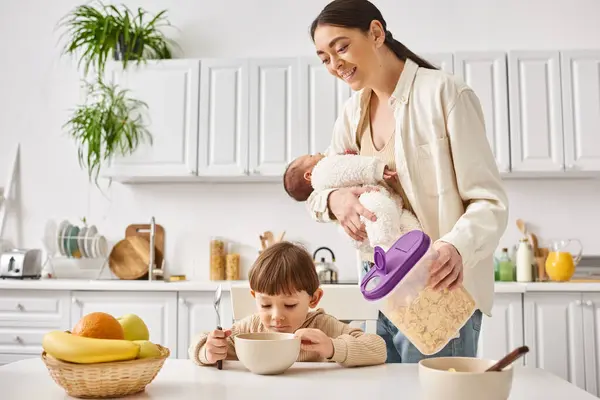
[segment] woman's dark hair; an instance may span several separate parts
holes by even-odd
[[[387,29],[386,22],[378,8],[368,0],[334,0],[326,6],[311,24],[311,37],[314,42],[314,35],[316,28],[320,25],[328,25],[359,29],[364,33],[369,32],[372,21],[376,20],[380,22],[385,32],[385,43],[390,49],[400,60],[405,61],[409,58],[421,67],[431,69],[439,69],[430,63],[417,55],[400,42],[393,38],[392,34]]]

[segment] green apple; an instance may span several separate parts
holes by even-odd
[[[138,316],[134,314],[127,314],[117,318],[124,331],[124,336],[125,340],[135,341],[138,340],[149,340],[149,332],[147,327],[143,320]]]
[[[157,345],[147,340],[134,340],[133,342],[140,346],[140,350],[137,358],[140,359],[147,358],[160,357],[161,353]]]

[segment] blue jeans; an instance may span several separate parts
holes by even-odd
[[[420,352],[398,329],[387,317],[380,312],[377,323],[377,334],[386,341],[387,357],[386,363],[417,363],[422,359],[436,357],[456,356],[467,357],[476,357],[479,337],[482,321],[482,314],[480,310],[476,310],[468,321],[460,330],[460,336],[451,340],[444,348],[437,353],[432,355],[425,355]],[[363,262],[363,271],[364,275],[369,270],[372,264],[368,262]]]

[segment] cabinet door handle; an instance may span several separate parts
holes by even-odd
[[[575,303],[578,307],[579,306],[582,304],[581,300],[576,300]]]
[[[592,301],[588,300],[584,303],[588,306],[592,306],[593,305]]]
[[[22,340],[19,336],[15,336],[14,339],[14,341],[18,343],[22,343]]]
[[[181,298],[179,298],[179,304],[184,305],[186,305],[186,303],[185,299]]]
[[[24,310],[24,306],[22,304],[18,303],[16,307],[19,311],[23,311]]]
[[[76,298],[72,298],[72,304],[77,305],[79,304],[79,300]]]

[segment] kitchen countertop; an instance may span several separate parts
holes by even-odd
[[[225,361],[222,371],[212,367],[200,367],[185,359],[167,359],[162,369],[153,382],[146,387],[146,392],[131,396],[126,399],[209,399],[213,400],[240,399],[260,399],[283,398],[295,400],[335,398],[350,399],[389,398],[393,392],[405,399],[418,399],[420,391],[417,364],[387,364],[378,366],[358,368],[345,368],[333,363],[295,363],[284,375],[262,376],[251,374],[237,361]],[[40,358],[17,361],[0,367],[0,386],[3,400],[39,399],[56,400],[68,398],[63,389],[53,381]],[[518,367],[515,371],[512,390],[509,400],[550,400],[554,399],[591,400],[595,397],[572,384],[541,369]]]
[[[175,282],[153,281],[101,280],[77,279],[51,279],[29,280],[0,279],[0,290],[9,289],[30,290],[78,290],[103,291],[214,291],[220,283],[224,291],[229,291],[232,284],[248,285],[248,281],[224,281],[220,282],[210,281],[196,281],[192,280]],[[600,282],[533,282],[529,283],[509,282],[495,282],[495,293],[514,293],[558,291],[567,292],[600,292]],[[331,288],[356,288],[356,284],[322,284],[324,290]]]

